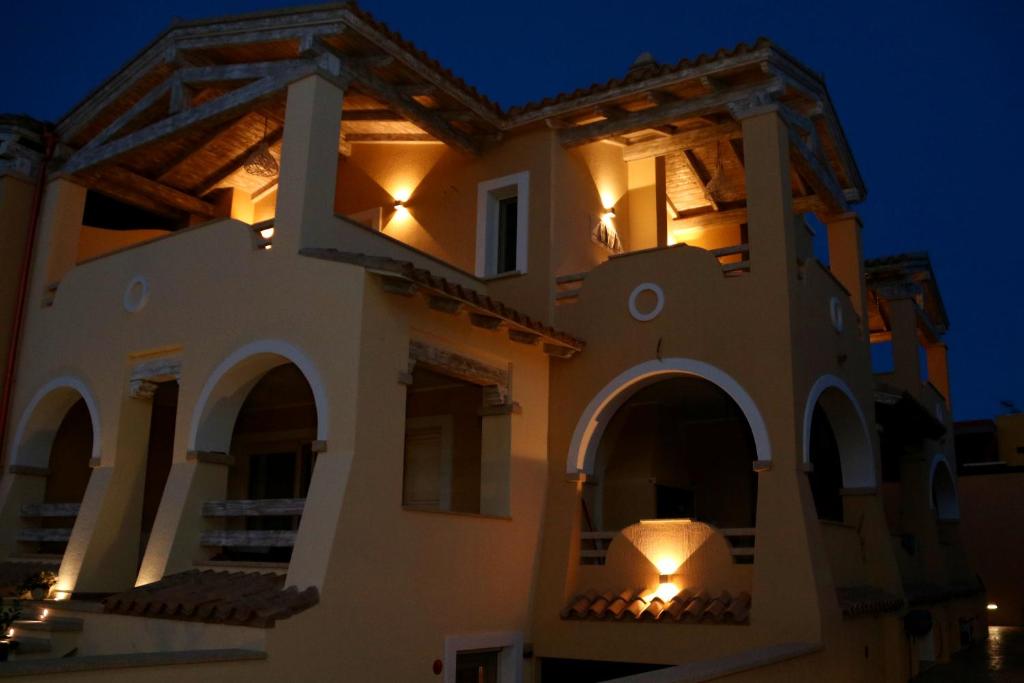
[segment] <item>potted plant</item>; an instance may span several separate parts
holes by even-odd
[[[27,576],[19,587],[19,591],[23,594],[28,593],[35,600],[43,600],[48,596],[51,588],[55,583],[57,578],[55,573],[50,571],[41,571]]]
[[[16,602],[14,605],[4,606],[0,611],[0,662],[7,661],[11,651],[15,649],[17,645],[15,641],[12,641],[8,635],[10,631],[12,624],[20,618],[21,612]]]

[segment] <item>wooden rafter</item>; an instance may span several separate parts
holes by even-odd
[[[379,142],[432,142],[439,143],[440,141],[436,138],[428,134],[402,133],[351,133],[345,135],[345,140],[350,143]]]
[[[159,182],[163,182],[181,167],[186,165],[223,134],[238,124],[241,118],[224,121],[210,129],[203,138],[185,150],[179,155],[163,166],[160,170],[155,173],[155,177]]]
[[[68,173],[74,173],[94,165],[114,159],[130,151],[165,138],[184,129],[205,121],[219,121],[234,114],[241,109],[284,88],[292,82],[317,71],[317,64],[310,61],[298,66],[283,67],[281,71],[250,83],[203,104],[170,116],[123,137],[91,149],[80,150],[67,161],[63,170]]]
[[[672,229],[699,227],[714,227],[747,223],[747,207],[743,207],[721,211],[716,211],[712,209],[704,209],[689,211],[672,221]],[[793,198],[792,205],[793,213],[798,214],[810,212],[820,212],[824,206],[818,197],[805,197]]]
[[[400,114],[389,109],[365,109],[361,110],[342,110],[342,122],[386,122],[405,121],[406,119]]]
[[[632,161],[659,156],[685,149],[689,149],[716,142],[721,139],[741,138],[742,134],[740,123],[730,122],[675,134],[670,137],[644,142],[632,144],[623,150],[623,157],[625,161]]]
[[[319,45],[321,50],[339,59],[341,72],[347,74],[350,79],[358,81],[361,88],[370,91],[370,94],[407,118],[428,133],[458,149],[474,154],[479,153],[479,144],[468,136],[456,130],[442,117],[430,109],[415,101],[402,87],[387,82],[369,70],[360,66],[329,46],[321,42]]]
[[[211,204],[186,193],[116,165],[109,164],[93,168],[93,176],[101,181],[109,180],[113,184],[130,187],[142,192],[160,202],[185,213],[211,217],[216,215],[215,207]]]
[[[283,128],[278,128],[267,134],[265,138],[250,146],[221,166],[213,173],[204,180],[195,193],[201,196],[209,192],[239,169],[250,155],[262,144],[273,145],[283,138]]]
[[[804,143],[798,130],[790,125],[789,129],[790,147],[790,159],[796,171],[821,199],[825,204],[826,213],[837,214],[843,214],[850,211],[842,188],[835,178],[829,165],[812,152],[810,148]]]
[[[301,68],[307,64],[306,60],[295,59],[291,60],[283,60],[204,66],[188,67],[180,69],[175,73],[175,77],[185,84],[197,84],[261,79],[274,76],[285,70],[296,68]]]
[[[713,196],[709,189],[709,185],[711,178],[703,164],[689,148],[682,151],[682,157],[685,164],[701,189],[705,200],[714,210],[719,211],[720,207],[718,202]]]
[[[707,114],[724,108],[729,102],[756,94],[769,93],[778,93],[782,91],[782,83],[775,78],[758,84],[724,91],[696,99],[668,103],[631,113],[619,119],[596,122],[561,131],[559,135],[563,146],[570,147],[589,143],[603,138],[637,131],[688,117]]]

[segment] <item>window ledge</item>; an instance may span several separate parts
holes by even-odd
[[[512,521],[512,517],[503,515],[494,515],[478,513],[431,509],[411,507],[403,505],[401,509],[405,512],[462,517],[503,521]]]
[[[485,282],[495,281],[513,278],[523,276],[527,274],[525,271],[510,271],[494,275],[486,275],[479,278]]]

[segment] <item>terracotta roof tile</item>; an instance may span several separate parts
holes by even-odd
[[[279,574],[252,572],[236,572],[209,570],[190,570],[108,597],[104,602],[104,611],[108,613],[197,621],[268,628],[273,626],[276,620],[287,618],[318,603],[318,590],[312,587],[300,591],[297,587],[284,588],[285,577]]]
[[[900,611],[904,605],[903,599],[880,588],[869,586],[838,587],[836,590],[842,612],[845,617],[854,617],[872,615]]]
[[[299,252],[305,256],[357,265],[378,272],[387,273],[414,283],[424,288],[460,301],[474,308],[494,315],[567,347],[573,351],[580,351],[584,346],[584,342],[533,319],[497,300],[436,275],[423,268],[416,267],[413,263],[385,257],[323,248],[304,248]]]
[[[742,592],[733,597],[727,590],[713,596],[703,590],[696,593],[690,589],[685,589],[668,601],[655,597],[648,600],[643,596],[643,590],[626,589],[616,595],[612,590],[601,593],[591,590],[575,596],[560,613],[563,619],[670,622],[675,623],[704,623],[743,624],[748,621],[751,599],[749,593]]]

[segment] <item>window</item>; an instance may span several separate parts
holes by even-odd
[[[522,658],[523,644],[522,633],[489,633],[459,636],[450,636],[445,639],[444,683],[519,683],[522,679]]]
[[[501,178],[480,183],[478,187],[476,269],[478,277],[490,277],[512,273],[526,273],[528,234],[528,193],[529,175],[527,171]]]

